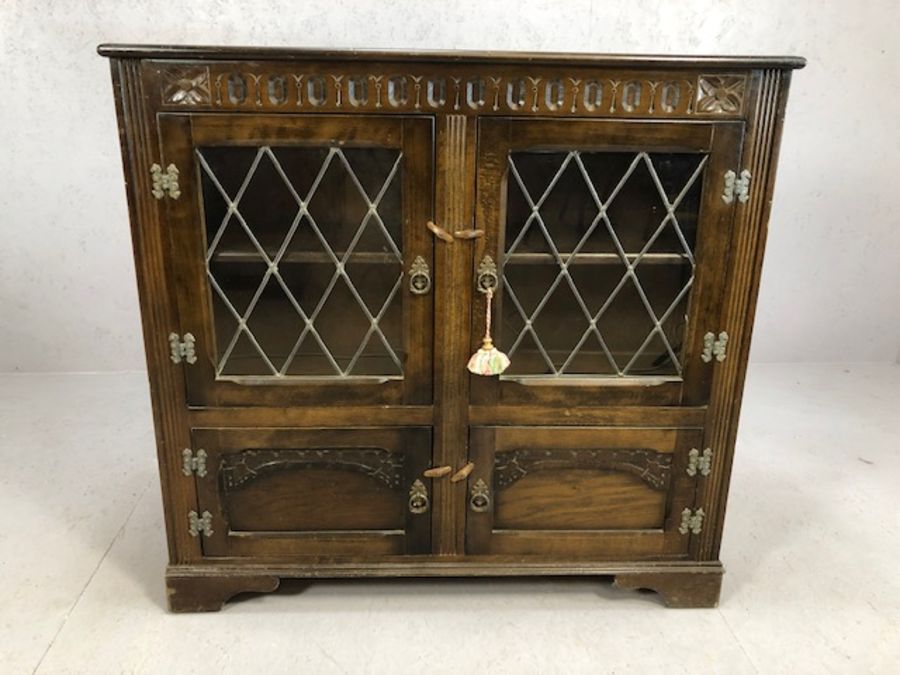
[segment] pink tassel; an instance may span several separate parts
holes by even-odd
[[[510,361],[507,355],[495,348],[493,344],[490,331],[491,325],[491,308],[493,292],[490,288],[487,292],[486,313],[486,329],[481,348],[473,354],[468,363],[467,368],[472,374],[487,376],[499,375],[509,367]]]

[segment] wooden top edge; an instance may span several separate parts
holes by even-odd
[[[701,66],[709,68],[766,68],[799,69],[806,65],[806,58],[794,56],[633,55],[629,54],[555,53],[486,51],[423,51],[291,48],[279,47],[207,46],[144,45],[128,44],[102,44],[96,49],[101,56],[117,58],[257,60],[296,59],[375,61],[497,63],[559,64],[607,67],[658,68],[671,69]]]

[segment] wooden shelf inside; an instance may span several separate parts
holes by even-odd
[[[608,265],[623,264],[620,255],[614,252],[588,253],[581,252],[576,254],[566,253],[561,253],[560,258],[565,263],[571,259],[571,265]],[[512,253],[505,256],[505,264],[556,264],[556,257],[549,253],[523,253]],[[681,253],[646,253],[641,258],[640,264],[678,264],[689,263],[688,255]],[[629,261],[633,261],[638,258],[638,254],[625,254]]]
[[[571,265],[612,265],[621,264],[621,258],[618,253],[604,253],[560,253],[561,260],[565,263],[571,259]],[[265,262],[255,250],[225,250],[216,252],[212,257],[212,262],[223,263],[257,263],[261,264]],[[280,263],[334,264],[332,259],[326,252],[308,251],[292,251],[285,254],[281,259]],[[513,253],[505,256],[506,264],[520,264],[533,265],[556,264],[556,259],[551,253]],[[395,264],[400,262],[392,252],[353,252],[348,262],[356,264]],[[640,264],[682,264],[690,262],[687,255],[682,253],[646,253],[641,259]],[[638,254],[630,253],[625,256],[631,261],[637,260]],[[345,252],[334,252],[339,261],[344,256]],[[277,254],[273,251],[266,251],[271,259]]]
[[[225,250],[214,253],[212,257],[212,262],[221,263],[252,263],[265,264],[265,262],[256,250]],[[280,259],[280,264],[288,263],[293,264],[334,264],[332,257],[325,252],[309,251],[292,251],[287,253]],[[348,264],[401,264],[393,252],[353,252],[348,260]],[[346,252],[335,252],[336,259],[341,260]],[[276,252],[266,251],[270,258],[275,258]]]

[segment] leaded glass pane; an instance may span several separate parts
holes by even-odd
[[[403,279],[401,189],[402,153],[393,149],[289,146],[214,146],[198,148],[207,246],[207,276],[211,288],[219,376],[401,376],[403,371],[402,300],[399,290]]]
[[[506,376],[680,376],[682,344],[695,268],[694,255],[703,171],[708,156],[688,153],[522,151],[509,154],[509,167],[500,343],[513,362]]]

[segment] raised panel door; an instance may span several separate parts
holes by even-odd
[[[380,428],[334,429],[229,429],[192,429],[192,441],[197,452],[204,451],[206,458],[205,476],[195,475],[199,511],[211,514],[212,533],[201,538],[205,556],[256,556],[375,555],[424,554],[430,552],[432,500],[431,481],[421,475],[431,462],[431,430],[424,428],[388,429]]]
[[[688,469],[691,448],[699,447],[700,430],[615,428],[475,427],[471,431],[469,456],[475,467],[468,479],[468,504],[466,533],[467,553],[554,556],[565,558],[590,557],[596,559],[649,559],[678,558],[687,556],[691,534],[682,527],[683,511],[695,509],[697,478]]]

